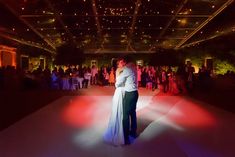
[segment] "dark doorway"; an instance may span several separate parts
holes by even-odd
[[[117,63],[118,59],[116,58],[112,58],[111,63],[111,67],[114,67],[116,70],[117,66]]]
[[[21,56],[21,68],[24,69],[29,69],[29,58],[26,56]]]

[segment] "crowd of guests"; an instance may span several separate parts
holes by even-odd
[[[115,82],[115,67],[103,66],[98,69],[94,64],[91,68],[86,66],[82,67],[68,66],[65,68],[60,66],[56,67],[51,71],[47,66],[44,70],[40,67],[32,71],[27,71],[20,69],[16,69],[10,66],[4,67],[0,67],[0,90],[26,89],[31,88],[43,88],[47,89],[70,90],[76,90],[82,88],[87,88],[92,85],[109,86],[114,86]],[[138,87],[146,88],[146,89],[154,91],[156,89],[160,89],[162,92],[167,93],[177,94],[182,93],[187,93],[193,91],[195,86],[204,88],[206,89],[210,87],[212,78],[212,70],[208,69],[204,66],[200,68],[198,73],[195,73],[195,69],[190,62],[189,63],[181,65],[177,67],[163,66],[142,66],[138,65],[136,69],[137,71],[137,75]],[[228,71],[223,77],[228,77],[235,78],[235,76],[233,72]]]
[[[166,93],[168,92],[174,94],[182,93],[186,93],[194,88],[193,87],[193,86],[195,78],[195,70],[190,64],[186,65],[180,66],[177,68],[173,68],[170,66],[162,66],[156,67],[152,66],[142,67],[138,66],[137,69],[138,83],[140,87],[144,87],[147,89],[152,90],[159,89],[163,92]]]

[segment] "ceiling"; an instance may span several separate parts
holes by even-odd
[[[8,39],[21,44],[33,46],[54,53],[59,46],[67,42],[72,42],[79,47],[84,48],[86,52],[96,53],[115,52],[155,52],[158,48],[169,49],[178,49],[198,44],[204,41],[209,40],[221,35],[235,32],[235,23],[233,10],[235,9],[233,0],[1,0],[0,7],[0,38]]]

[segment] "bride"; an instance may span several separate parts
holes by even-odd
[[[108,126],[103,137],[104,141],[107,143],[117,146],[124,145],[125,141],[124,143],[123,123],[122,121],[123,119],[123,101],[125,90],[124,92],[124,87],[117,87],[115,91],[113,96],[112,103],[112,107],[111,114],[109,120]],[[120,64],[118,64],[118,67],[116,71],[116,80],[120,79],[119,78],[119,76],[122,72],[123,66],[122,68]]]

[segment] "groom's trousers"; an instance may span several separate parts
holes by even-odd
[[[138,91],[128,92],[126,90],[123,103],[123,127],[125,142],[129,142],[129,138],[128,138],[130,134],[136,134],[137,126],[136,109],[136,105],[138,98]],[[130,120],[131,122],[131,128],[130,125]]]

